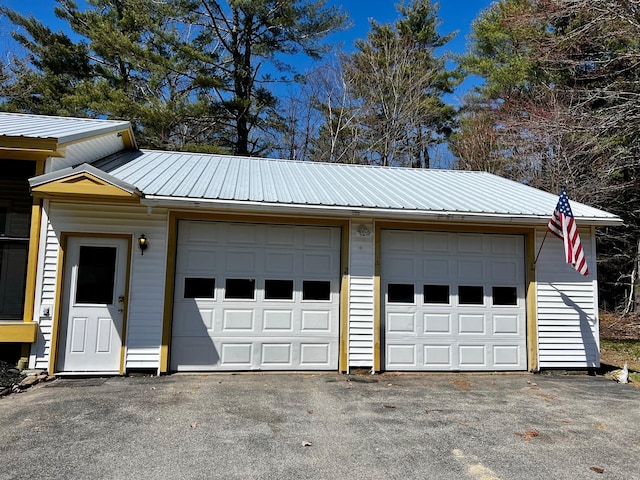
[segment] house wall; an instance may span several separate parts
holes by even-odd
[[[154,208],[149,216],[146,207],[46,202],[44,208],[34,318],[39,319],[38,339],[32,350],[30,367],[49,369],[51,339],[54,321],[61,233],[107,233],[132,235],[133,243],[128,309],[125,368],[159,368],[164,299],[168,213],[166,209]],[[585,368],[599,365],[597,298],[594,229],[581,229],[580,232],[591,274],[583,278],[565,263],[562,242],[553,236],[547,236],[536,265],[536,279],[539,368]],[[348,367],[372,367],[374,363],[374,325],[375,225],[371,219],[355,219],[350,226],[348,324]],[[149,238],[150,248],[141,256],[135,241],[142,232]],[[539,228],[536,238],[536,252],[540,247],[546,230]]]
[[[590,273],[587,278],[579,274],[565,262],[563,241],[548,233],[536,265],[539,368],[587,368],[599,366],[599,341],[597,285],[597,274],[595,256],[595,228],[582,228],[579,232]],[[538,229],[536,237],[536,252],[540,250],[545,234],[545,229]]]
[[[38,338],[32,349],[30,364],[31,368],[48,369],[54,316],[57,312],[55,306],[61,233],[74,233],[126,234],[133,236],[126,336],[125,368],[159,368],[163,313],[167,234],[167,209],[155,208],[149,215],[145,206],[120,206],[47,202],[43,219],[43,236],[41,242],[37,284],[34,318],[40,319]],[[143,232],[149,241],[149,248],[142,257],[137,246],[137,238]],[[50,315],[44,315],[46,309]]]
[[[50,158],[45,167],[45,173],[59,170],[68,167],[72,167],[84,163],[89,163],[115,153],[124,149],[124,145],[123,138],[113,134],[87,140],[70,145],[65,148],[65,157],[61,158],[54,157]]]
[[[374,360],[374,261],[374,234],[375,230],[373,220],[358,219],[351,222],[349,262],[349,289],[350,293],[349,304],[349,314],[348,363],[350,367],[372,367]]]

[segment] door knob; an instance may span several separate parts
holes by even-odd
[[[124,300],[125,300],[124,296],[119,296],[118,299],[118,304],[122,305],[124,304]]]

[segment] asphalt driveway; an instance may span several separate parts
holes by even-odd
[[[586,479],[590,478],[623,479],[640,478],[640,388],[590,376],[492,375],[430,375],[247,374],[241,375],[175,375],[157,378],[61,379],[0,399],[0,479],[195,478],[328,479],[348,478],[367,479]]]

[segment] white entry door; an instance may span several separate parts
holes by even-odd
[[[63,304],[60,332],[58,371],[65,372],[86,372],[119,373],[121,364],[121,349],[123,342],[123,316],[126,303],[125,292],[127,274],[128,243],[127,239],[70,237],[67,243],[64,277]]]

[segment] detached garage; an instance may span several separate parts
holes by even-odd
[[[36,292],[31,312],[38,329],[31,351],[29,366],[61,374],[118,373],[140,369],[159,372],[190,371],[323,370],[346,372],[355,367],[379,371],[535,371],[547,368],[591,368],[599,365],[595,228],[622,223],[615,215],[574,202],[572,206],[591,276],[585,278],[564,262],[563,242],[543,236],[559,197],[484,172],[408,169],[300,162],[189,153],[136,150],[134,143],[120,144],[118,151],[104,149],[103,140],[78,144],[73,158],[46,162],[43,174],[30,179],[31,192],[40,209],[33,237],[28,289]],[[29,117],[42,127],[23,134],[38,137],[57,125],[54,117]],[[110,256],[88,254],[110,251]]]

